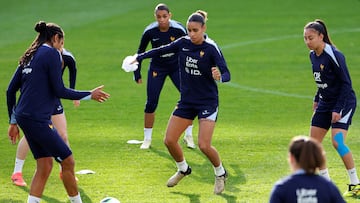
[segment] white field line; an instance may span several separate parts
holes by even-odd
[[[249,91],[250,91],[269,94],[281,96],[298,98],[307,99],[311,99],[314,97],[312,96],[298,94],[288,93],[272,90],[268,90],[261,88],[257,88],[238,84],[236,83],[230,82],[228,83],[224,83],[229,86]],[[275,37],[271,38],[263,39],[240,42],[222,46],[221,49],[228,49],[245,46],[255,44],[261,44],[269,42],[278,41],[289,39],[303,38],[302,37],[301,35],[297,35],[293,34],[295,35],[287,35],[279,37]],[[330,33],[331,34],[338,34],[356,32],[360,32],[360,28],[352,28],[354,29],[349,29],[337,30]]]

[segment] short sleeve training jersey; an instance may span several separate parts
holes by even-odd
[[[221,81],[226,82],[230,80],[230,73],[222,53],[214,41],[207,37],[203,43],[199,45],[193,44],[188,36],[186,36],[177,40],[170,44],[149,51],[142,54],[138,55],[137,60],[140,61],[145,58],[150,58],[171,52],[178,53],[178,60],[180,71],[180,87],[181,97],[180,102],[197,105],[218,106],[218,90],[217,85],[212,76],[211,67],[217,66],[221,73]]]
[[[169,27],[168,31],[164,32],[160,31],[158,22],[155,22],[147,26],[144,31],[141,40],[138,50],[138,53],[144,53],[150,41],[153,49],[170,43],[181,37],[186,35],[186,29],[178,22],[174,20],[169,20]],[[165,53],[161,55],[153,57],[151,61],[151,66],[158,68],[163,68],[168,70],[169,68],[176,69],[177,59],[177,54],[173,52]]]
[[[325,43],[325,47],[323,53],[319,56],[316,55],[315,51],[310,51],[310,58],[312,65],[313,74],[318,90],[314,100],[317,102],[321,101],[319,104],[320,110],[323,109],[327,111],[333,111],[339,113],[343,108],[346,103],[352,102],[356,102],[356,97],[353,89],[352,84],[346,63],[344,55],[335,48],[335,47]]]
[[[23,67],[19,66],[10,83],[9,87],[16,89],[20,89],[20,95],[18,103],[15,109],[15,115],[26,118],[41,121],[46,121],[50,119],[54,109],[55,101],[59,98],[78,100],[90,95],[91,93],[87,91],[76,91],[64,87],[61,71],[61,55],[57,50],[45,44],[40,46],[34,55],[30,63]],[[8,102],[8,109],[15,105]],[[14,98],[11,95],[7,97]],[[15,87],[19,85],[21,87]]]

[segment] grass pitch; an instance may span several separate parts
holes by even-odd
[[[43,1],[3,2],[0,8],[0,66],[2,70],[0,77],[0,86],[4,93],[15,69],[19,58],[35,37],[34,24],[40,20],[58,23],[66,33],[65,47],[73,52],[77,60],[78,72],[77,89],[89,89],[102,84],[112,97],[104,104],[84,100],[79,108],[74,108],[71,101],[63,101],[68,123],[68,132],[76,163],[76,170],[91,169],[97,173],[90,175],[78,175],[80,192],[85,203],[95,203],[107,196],[114,196],[122,202],[205,202],[267,202],[273,183],[290,172],[287,163],[287,147],[291,137],[301,134],[308,135],[313,95],[315,91],[307,49],[302,38],[303,26],[308,22],[320,17],[326,22],[332,40],[345,55],[356,93],[360,96],[360,25],[360,0],[350,0],[332,2],[321,0],[313,2],[289,0],[249,1],[242,2],[234,0],[216,1],[164,1],[173,13],[173,18],[185,24],[188,16],[199,8],[209,12],[208,33],[222,49],[232,75],[231,83],[219,85],[220,110],[212,144],[218,149],[229,176],[224,195],[213,195],[214,176],[212,166],[200,151],[188,149],[183,144],[185,157],[193,169],[193,173],[174,188],[166,188],[166,181],[176,171],[176,167],[162,142],[167,122],[179,95],[170,81],[166,82],[156,114],[151,150],[140,150],[138,145],[127,145],[126,140],[143,138],[143,110],[146,97],[146,68],[149,60],[144,62],[142,72],[144,84],[138,85],[132,81],[132,74],[123,72],[120,67],[123,58],[136,52],[141,35],[145,27],[154,20],[153,10],[158,1],[123,0],[119,1],[66,1],[59,2]],[[30,187],[21,188],[12,185],[10,178],[13,169],[16,147],[10,144],[7,137],[7,115],[5,97],[3,95],[1,112],[0,163],[0,202],[25,202]],[[342,193],[347,189],[348,177],[341,161],[327,137],[323,144],[327,151],[330,174]],[[54,165],[54,169],[47,183],[42,202],[56,203],[69,202],[64,187],[58,177],[58,166]],[[359,169],[359,152],[360,116],[356,112],[347,140]],[[23,173],[29,185],[36,163],[29,153]],[[194,127],[194,136],[198,130],[196,121]],[[67,83],[67,74],[63,79]],[[358,202],[350,198],[349,202]]]

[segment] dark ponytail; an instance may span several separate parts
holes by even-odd
[[[306,29],[313,29],[317,31],[324,36],[323,40],[326,44],[327,43],[331,45],[334,45],[331,40],[328,34],[328,32],[325,24],[324,21],[323,21],[319,19],[314,20],[316,21],[310,22],[303,28]]]
[[[19,64],[23,66],[26,66],[31,60],[34,54],[41,45],[47,42],[51,42],[51,38],[55,35],[58,34],[60,38],[64,38],[64,33],[62,29],[57,25],[53,23],[47,23],[43,21],[38,21],[40,22],[36,23],[34,29],[38,34],[37,36],[30,46],[25,52],[21,58],[20,59]]]
[[[313,174],[317,171],[315,170],[323,165],[324,165],[325,161],[324,153],[321,144],[312,138],[303,136],[298,136],[293,138],[291,142],[289,147],[289,151],[294,157],[299,166],[308,174]]]

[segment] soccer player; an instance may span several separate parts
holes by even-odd
[[[63,183],[71,202],[76,203],[82,202],[77,186],[74,173],[74,159],[71,150],[61,138],[58,133],[54,128],[50,119],[57,100],[61,98],[76,100],[85,99],[91,99],[101,102],[105,101],[111,96],[107,93],[102,91],[103,86],[98,87],[90,91],[77,91],[64,87],[61,71],[62,63],[61,55],[59,51],[64,41],[64,32],[59,26],[53,23],[47,23],[40,21],[35,26],[35,31],[39,33],[33,42],[20,59],[19,65],[10,82],[8,89],[21,89],[20,97],[15,108],[16,98],[16,92],[7,91],[7,100],[8,110],[10,121],[13,110],[16,121],[24,133],[37,164],[30,188],[27,203],[33,203],[40,202],[46,183],[52,169],[53,158],[62,165]],[[19,138],[19,130],[17,125],[10,124],[9,129],[9,138],[14,145]]]
[[[318,168],[326,163],[323,150],[321,144],[311,137],[301,136],[295,136],[290,143],[288,152],[288,162],[292,172],[292,174],[276,182],[271,193],[269,203],[308,202],[340,203],[345,202],[336,186],[329,180],[321,176],[316,174]]]
[[[22,137],[18,144],[13,174],[12,173],[11,179],[13,183],[18,186],[25,186],[27,185],[22,175],[22,170],[24,165],[25,159],[29,150],[29,147],[25,137]],[[66,144],[70,147],[70,144],[68,139],[66,119],[60,99],[58,99],[54,109],[53,116],[52,114],[51,119],[55,128]],[[60,50],[62,56],[63,64],[62,69],[62,73],[64,73],[65,68],[68,67],[69,73],[69,85],[71,89],[75,89],[76,77],[77,70],[76,67],[76,62],[74,57],[71,52],[67,51],[63,46]],[[74,100],[74,106],[80,106],[80,101],[78,100]],[[12,124],[16,124],[16,120],[14,118],[11,122]],[[19,90],[13,89],[15,90],[10,89],[7,91],[15,92]],[[60,177],[62,180],[61,166],[60,164]],[[12,88],[15,87],[16,86],[11,86]]]
[[[180,91],[179,69],[177,60],[178,58],[177,53],[166,53],[166,54],[152,57],[148,71],[147,84],[147,99],[144,112],[144,141],[140,148],[143,149],[148,149],[151,145],[153,127],[155,120],[155,111],[158,105],[160,94],[167,76],[169,76],[176,88]],[[171,19],[172,15],[167,5],[163,4],[158,4],[155,8],[154,14],[156,21],[146,27],[143,33],[137,53],[141,53],[145,51],[150,41],[153,49],[160,46],[165,45],[181,37],[186,35],[186,29],[178,22]],[[192,124],[190,124],[185,132],[184,140],[189,148],[195,148],[195,146],[192,135]],[[141,63],[139,63],[138,68],[134,73],[134,79],[138,84],[142,84],[141,69]]]
[[[189,16],[187,23],[188,36],[183,37],[167,45],[147,51],[138,55],[136,61],[141,61],[146,58],[151,58],[169,53],[177,53],[180,69],[180,77],[181,85],[180,90],[181,96],[169,120],[167,128],[164,142],[167,147],[169,152],[176,162],[178,170],[167,182],[167,187],[174,187],[184,177],[191,174],[191,169],[186,161],[178,141],[181,135],[184,131],[193,121],[198,116],[199,126],[198,144],[201,151],[207,156],[214,168],[215,176],[215,181],[214,194],[221,194],[224,190],[227,173],[223,166],[218,152],[211,144],[214,129],[218,113],[218,92],[217,83],[226,82],[230,81],[230,73],[221,51],[215,42],[205,35],[206,28],[207,12],[199,10]]]
[[[345,139],[356,108],[356,98],[344,56],[333,44],[330,39],[325,24],[322,20],[316,20],[306,24],[304,28],[304,39],[305,43],[310,50],[310,59],[312,66],[313,74],[317,87],[317,91],[313,103],[313,107],[314,113],[312,117],[310,132],[310,136],[314,138],[321,143],[331,126],[331,138],[333,146],[337,151],[341,158],[349,175],[350,183],[348,187],[348,191],[344,193],[344,196],[356,196],[360,194],[360,185],[351,151],[345,143]],[[325,164],[320,169],[320,174],[330,179],[328,171]]]

